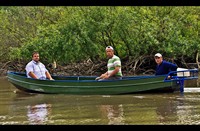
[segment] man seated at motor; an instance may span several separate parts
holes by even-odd
[[[39,61],[39,53],[37,52],[33,52],[32,57],[32,61],[31,61],[26,65],[26,69],[25,67],[27,77],[30,78],[45,80],[48,78],[50,80],[54,80],[47,69],[46,68],[44,64]]]
[[[106,54],[109,59],[107,64],[107,68],[108,68],[107,72],[102,74],[101,76],[96,78],[96,80],[102,81],[103,80],[117,80],[122,79],[121,63],[121,61],[119,57],[115,55],[114,54],[114,50],[112,46],[108,46],[107,48],[106,46]]]
[[[163,59],[162,55],[160,53],[156,53],[154,57],[155,59],[156,64],[157,62],[156,71],[155,75],[163,75],[167,74],[171,71],[176,71],[178,67],[177,65],[170,62],[168,62],[164,60]]]

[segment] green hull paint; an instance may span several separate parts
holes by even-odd
[[[88,95],[107,95],[128,94],[135,93],[150,92],[154,91],[167,92],[171,92],[179,90],[180,85],[175,81],[168,82],[164,82],[164,80],[166,76],[136,76],[126,77],[125,76],[123,80],[109,81],[97,81],[95,80],[96,76],[78,76],[73,76],[69,77],[63,76],[54,76],[52,77],[56,80],[52,81],[48,80],[39,80],[27,78],[24,73],[10,72],[8,72],[7,77],[10,82],[17,88],[24,91],[29,92],[55,94],[67,94]]]

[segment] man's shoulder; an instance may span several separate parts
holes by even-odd
[[[171,62],[164,60],[163,59],[163,63],[170,64]]]
[[[32,65],[34,63],[31,61],[27,63],[26,66]]]
[[[166,65],[177,65],[173,63],[165,60],[163,60],[163,63]]]
[[[116,59],[120,59],[119,56],[114,55],[113,58]]]
[[[42,62],[39,61],[38,65],[39,64],[45,66]]]

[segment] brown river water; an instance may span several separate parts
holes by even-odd
[[[183,95],[179,92],[172,93],[154,94],[142,94],[120,95],[63,95],[59,94],[55,95],[43,94],[30,94],[22,92],[16,89],[13,85],[8,82],[6,77],[2,77],[0,80],[0,125],[200,125],[200,88],[185,88]]]

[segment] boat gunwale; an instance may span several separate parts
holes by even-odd
[[[163,82],[165,82],[164,80],[166,76],[167,75],[153,75],[137,76],[123,76],[123,79],[117,80],[110,80],[98,81],[94,79],[95,80],[80,80],[80,78],[95,78],[98,76],[64,76],[52,75],[52,77],[65,78],[77,78],[77,80],[48,80],[50,79],[42,80],[38,79],[28,78],[25,76],[21,76],[26,74],[23,72],[9,72],[6,74],[10,74],[14,76],[15,76],[29,80],[38,81],[42,81],[57,82],[113,82],[122,81],[135,80],[144,79],[153,78],[151,79],[155,78],[164,77],[163,80]],[[168,82],[167,80],[166,82]],[[23,75],[20,75],[21,74]]]
[[[93,86],[85,86],[81,85],[81,88],[111,88],[115,87],[113,88],[120,87],[125,87],[142,85],[157,83],[163,83],[163,81],[152,81],[154,82],[149,82],[141,83],[137,84],[139,83],[130,84],[126,84],[114,85],[97,86],[91,85]],[[55,85],[45,84],[41,84],[29,82],[26,81],[26,82],[16,79],[10,77],[9,79],[13,80],[14,81],[20,82],[21,83],[30,84],[36,86],[34,85],[38,86],[51,87],[59,88],[63,88],[63,87],[65,88],[74,87],[72,88],[76,87],[80,87],[80,85],[73,85],[69,86],[63,85],[65,86],[61,85]],[[104,81],[107,82],[109,81]]]

